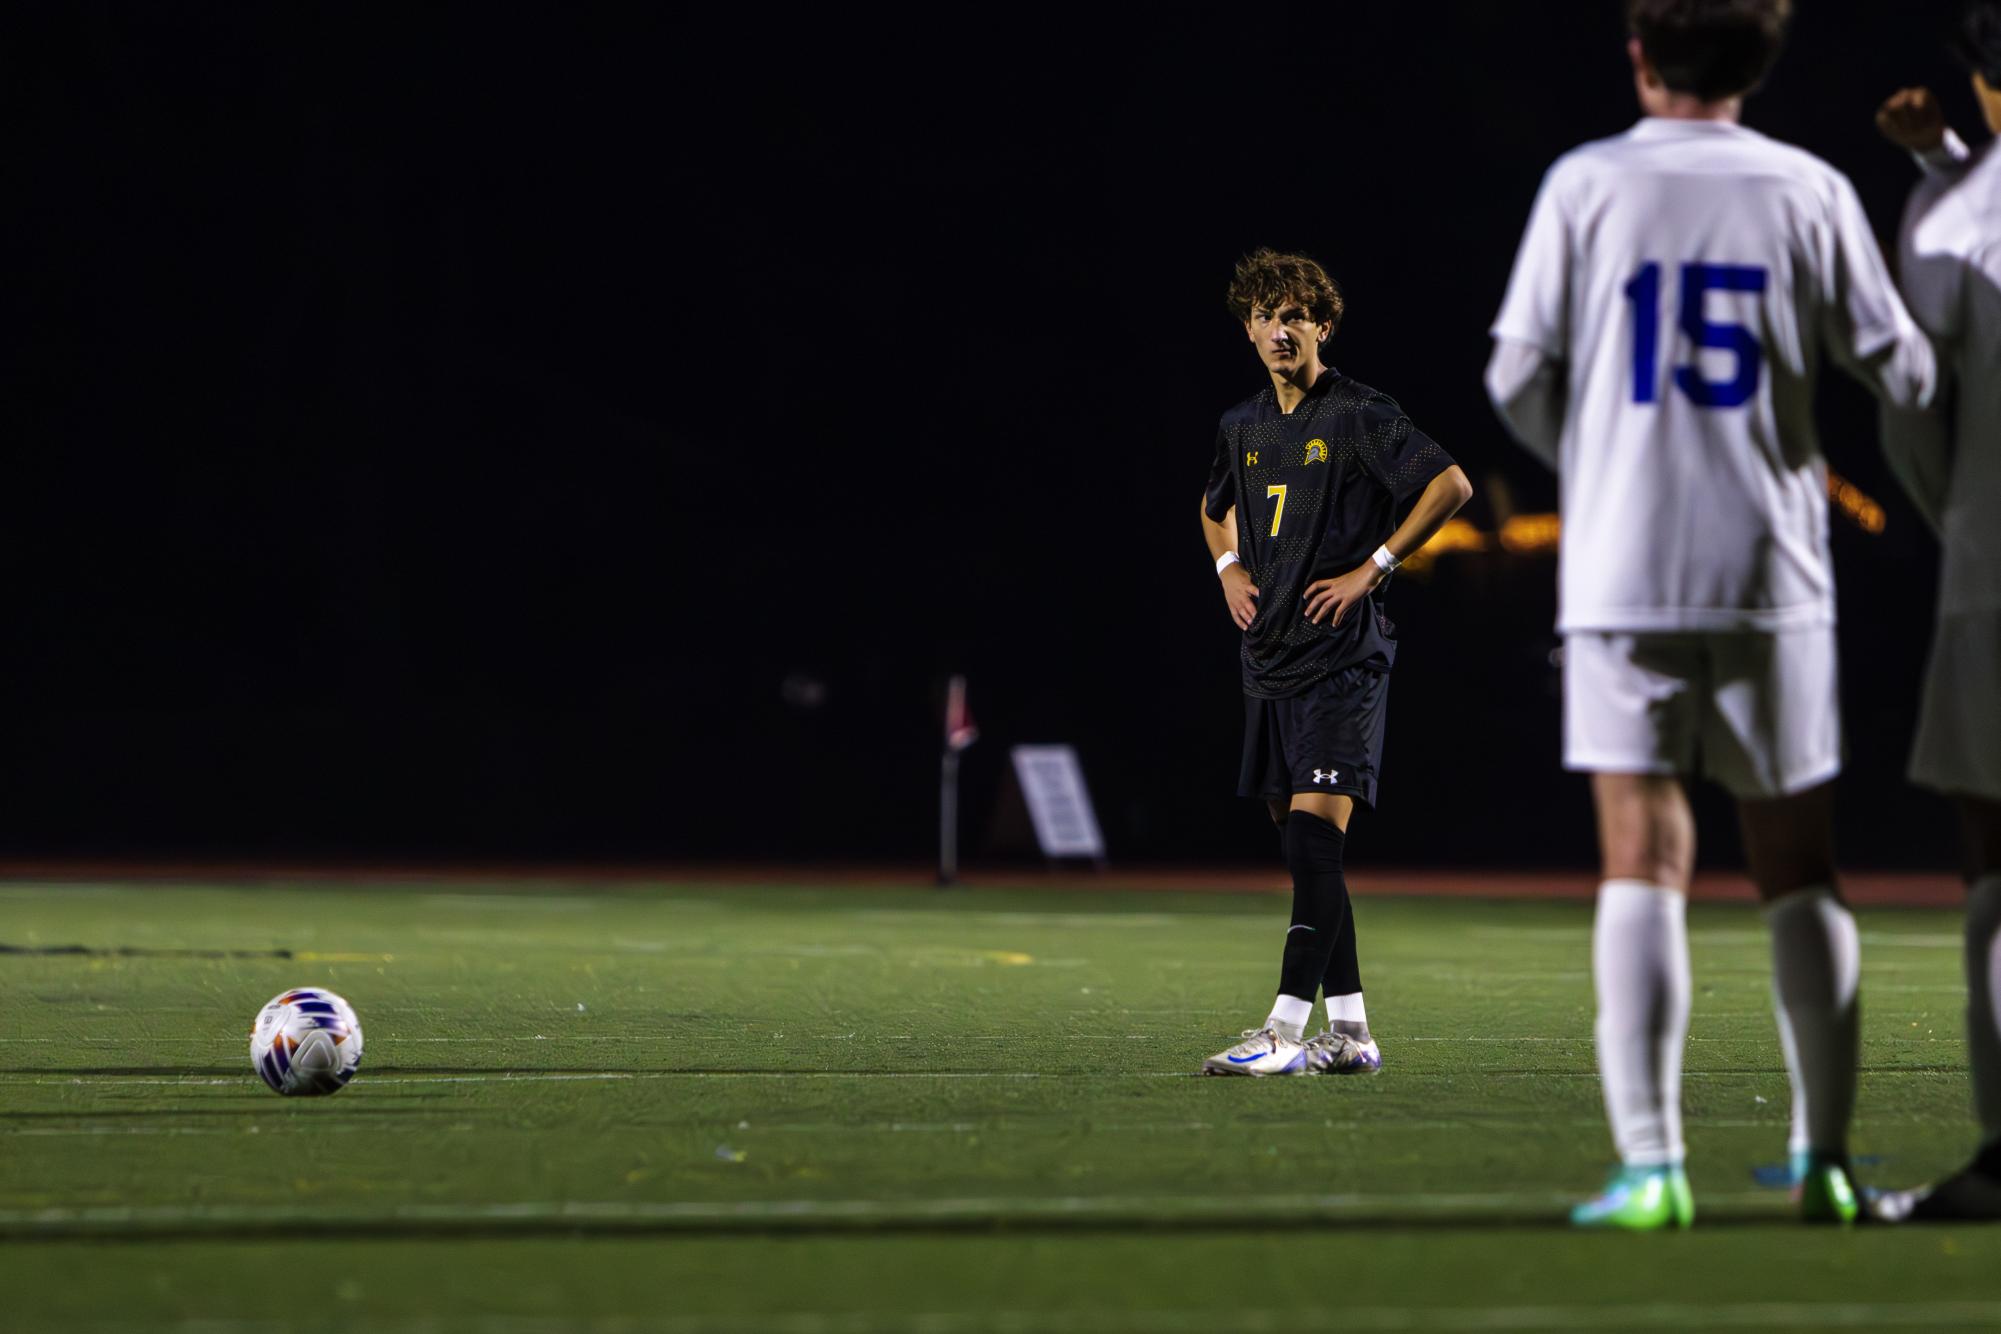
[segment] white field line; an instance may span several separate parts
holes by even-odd
[[[417,896],[419,901],[457,908],[471,908],[482,911],[495,907],[531,911],[573,912],[596,906],[595,896],[590,894],[564,895],[532,895],[508,893],[450,892],[429,892]]]
[[[372,1334],[1024,1334],[1115,1334],[1142,1329],[1164,1334],[1286,1334],[1328,1327],[1328,1307],[1282,1309],[1233,1306],[1213,1309],[1005,1310],[902,1313],[853,1311],[738,1314],[622,1315],[597,1318],[449,1314],[370,1324]],[[1706,1305],[1626,1303],[1525,1306],[1340,1306],[1334,1327],[1374,1334],[1402,1331],[1487,1331],[1777,1328],[1781,1329],[1964,1328],[2001,1325],[2001,1302],[1916,1300],[1908,1302],[1767,1302]],[[295,1326],[270,1320],[194,1318],[175,1323],[102,1322],[72,1327],[96,1334],[285,1334]]]
[[[1212,1133],[1220,1129],[1229,1134],[1332,1130],[1379,1136],[1386,1132],[1523,1130],[1513,1117],[1414,1119],[1400,1116],[1389,1119],[1262,1119],[1220,1127],[1208,1122],[1093,1123],[1094,1131],[1137,1134]],[[953,1134],[1075,1136],[1074,1124],[1068,1120],[1046,1124],[1027,1122],[1018,1117],[975,1122],[761,1122],[735,1125],[689,1124],[679,1132],[702,1139],[714,1134],[807,1133],[815,1135],[941,1133]],[[80,1124],[63,1127],[0,1128],[0,1137],[184,1136],[307,1133],[357,1133],[374,1128],[343,1123],[299,1122],[259,1122],[244,1126],[142,1126],[90,1124],[90,1112],[75,1114]],[[1767,1130],[1784,1124],[1785,1109],[1775,1104],[1773,1115],[1760,1119],[1701,1118],[1701,1128]],[[1535,1130],[1604,1130],[1601,1117],[1560,1119],[1538,1118]],[[493,1127],[466,1124],[444,1128],[449,1132],[493,1133]],[[1866,1117],[1856,1117],[1853,1124],[1866,1127],[1873,1123]],[[541,1128],[525,1127],[520,1133],[541,1134]],[[169,1121],[178,1113],[163,1110],[160,1115]]]
[[[831,1134],[850,1133],[972,1133],[998,1135],[1022,1132],[1071,1136],[1076,1133],[1073,1121],[1040,1125],[1002,1118],[990,1122],[782,1123],[755,1122],[735,1127],[731,1134],[753,1134],[764,1132]],[[1232,1135],[1297,1130],[1339,1130],[1379,1135],[1387,1131],[1424,1130],[1472,1130],[1524,1132],[1518,1118],[1509,1117],[1418,1120],[1400,1115],[1389,1119],[1259,1119],[1220,1127]],[[1213,1132],[1220,1128],[1211,1122],[1192,1121],[1157,1123],[1092,1123],[1092,1131],[1128,1133]],[[1776,1107],[1771,1117],[1757,1120],[1700,1118],[1701,1129],[1768,1129],[1785,1124],[1788,1109]],[[1600,1117],[1557,1120],[1539,1116],[1532,1127],[1537,1130],[1576,1129],[1603,1131],[1606,1122]],[[1854,1125],[1868,1125],[1866,1118],[1856,1118]]]
[[[451,1226],[574,1224],[687,1225],[818,1223],[888,1224],[961,1221],[1159,1218],[1165,1210],[1186,1221],[1277,1217],[1400,1216],[1414,1218],[1465,1215],[1471,1218],[1563,1210],[1576,1201],[1574,1192],[1526,1192],[1369,1194],[1359,1193],[1272,1195],[1237,1201],[1212,1195],[1136,1195],[950,1198],[909,1200],[543,1201],[480,1204],[402,1204],[382,1211],[341,1213],[318,1206],[192,1205],[57,1207],[38,1209],[0,1209],[0,1227],[64,1230],[128,1227],[258,1227],[294,1224],[354,1228],[408,1224]],[[1728,1206],[1771,1205],[1776,1216],[1783,1214],[1784,1198],[1772,1192],[1709,1193],[1703,1201]]]
[[[1965,944],[1962,936],[1937,933],[1864,932],[1858,936],[1863,947],[1895,947],[1933,950],[1938,949],[1962,950]],[[1689,935],[1690,945],[1733,945],[1764,947],[1769,945],[1769,935],[1762,931],[1691,931]],[[1588,931],[1575,936],[1581,945],[1588,939]]]
[[[1012,1080],[1056,1079],[1068,1077],[1099,1078],[1187,1078],[1198,1074],[1194,1071],[1133,1072],[1124,1075],[1093,1071],[1069,1076],[1056,1072],[958,1071],[664,1071],[536,1072],[441,1075],[397,1074],[368,1075],[365,1068],[360,1077],[369,1084],[420,1084],[637,1081],[642,1080],[720,1078],[741,1079],[795,1079],[833,1078]],[[220,1078],[204,1077],[152,1078],[81,1074],[64,1077],[0,1075],[0,1084],[55,1085],[211,1086],[240,1085],[255,1079],[251,1076]]]
[[[1398,1043],[1454,1043],[1511,1045],[1539,1043],[1562,1044],[1592,1044],[1595,1040],[1591,1034],[1574,1036],[1499,1037],[1495,1036],[1402,1036],[1382,1039],[1386,1046]],[[1738,1037],[1692,1036],[1684,1038],[1689,1043],[1775,1045],[1776,1039],[1770,1035]],[[1899,1034],[1893,1039],[1898,1046],[1931,1043],[1963,1045],[1963,1037],[1910,1037]]]
[[[398,1074],[368,1075],[365,1066],[357,1081],[371,1085],[418,1085],[471,1083],[616,1082],[688,1079],[789,1080],[819,1079],[1042,1080],[1111,1081],[1125,1079],[1181,1079],[1202,1077],[1197,1069],[1162,1071],[944,1071],[728,1070],[481,1073],[446,1075]],[[67,1076],[0,1074],[0,1085],[57,1086],[86,1086],[90,1085],[190,1087],[254,1085],[254,1076],[154,1078],[82,1072]],[[1596,1070],[1475,1070],[1483,1079],[1599,1079]],[[1771,1071],[1729,1072],[1683,1071],[1683,1081],[1760,1077],[1780,1073],[1776,1067]],[[1880,1073],[1897,1073],[1892,1066]]]
[[[1047,913],[967,910],[954,908],[946,915],[935,909],[857,909],[842,913],[843,917],[879,921],[908,921],[937,925],[974,921],[1010,926],[1066,928],[1081,925],[1117,927],[1155,927],[1187,924],[1200,925],[1221,922],[1267,925],[1273,920],[1271,914],[1252,914],[1070,913]]]
[[[1330,1312],[1323,1306],[1286,1311],[1247,1305],[1196,1311],[1184,1307],[1167,1310],[991,1310],[984,1312],[778,1312],[700,1316],[495,1316],[459,1314],[370,1323],[372,1334],[884,1334],[1125,1334],[1142,1330],[1164,1334],[1288,1334],[1325,1327]],[[1734,1302],[1712,1306],[1625,1303],[1564,1306],[1342,1306],[1338,1328],[1381,1334],[1410,1330],[1670,1330],[1852,1330],[1874,1328],[1961,1330],[2001,1325],[2001,1302]],[[69,1327],[81,1334],[286,1334],[297,1326],[276,1320],[233,1320],[204,1316],[178,1322],[96,1322]]]
[[[894,1071],[645,1071],[538,1072],[530,1069],[519,1072],[460,1076],[431,1076],[418,1072],[373,1076],[369,1082],[532,1080],[653,1079],[707,1076],[824,1078],[845,1075],[860,1077],[1004,1078],[1061,1077],[1064,1072]],[[529,1038],[423,1038],[379,1039],[378,1053],[390,1051],[395,1045],[416,1044],[506,1048],[528,1042],[675,1047],[742,1042],[738,1037],[701,1034],[610,1037],[577,1035]],[[1589,1034],[1572,1035],[1504,1036],[1411,1035],[1384,1039],[1392,1049],[1399,1044],[1566,1047],[1589,1047],[1596,1040]],[[0,1083],[74,1083],[86,1080],[109,1080],[134,1084],[232,1082],[189,1076],[156,1078],[98,1074],[85,1069],[67,1075],[26,1077],[0,1069]],[[1062,1039],[1077,1042],[1183,1042],[1186,1034],[1063,1034]],[[1683,1040],[1689,1045],[1748,1046],[1762,1050],[1773,1045],[1772,1037],[1763,1034],[1740,1037],[1689,1035]],[[806,1035],[800,1041],[878,1043],[919,1041],[914,1035]],[[922,1039],[927,1042],[1010,1043],[1024,1040],[1020,1034],[947,1034]],[[0,1043],[123,1046],[129,1039],[0,1038]],[[1893,1039],[1898,1047],[1924,1045],[1965,1046],[1963,1036],[1898,1036]],[[190,1059],[235,1059],[240,1044],[197,1048],[201,1055]],[[1170,1077],[1184,1072],[1103,1072],[1134,1077]]]

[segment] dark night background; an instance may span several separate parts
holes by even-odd
[[[4,285],[0,851],[11,855],[922,859],[932,850],[941,681],[964,671],[985,739],[968,756],[968,844],[988,848],[1009,743],[1077,743],[1116,861],[1270,859],[1278,852],[1259,810],[1232,797],[1241,725],[1235,646],[1194,515],[1219,411],[1257,388],[1262,373],[1221,301],[1234,258],[1261,243],[1313,252],[1344,282],[1350,307],[1330,360],[1394,396],[1474,477],[1473,523],[1554,506],[1554,480],[1504,436],[1483,397],[1486,334],[1540,173],[1563,150],[1635,119],[1617,0],[1336,6],[1235,28],[1156,9],[1051,19],[1016,10],[941,10],[919,26],[849,11],[810,20],[506,9],[231,13],[190,6],[17,8],[0,59],[9,138]],[[1360,818],[1356,862],[1566,865],[1593,857],[1585,784],[1559,772],[1551,556],[1446,556],[1426,580],[1399,576],[1389,606],[1401,630],[1381,813]],[[1831,371],[1822,409],[1829,459],[1888,509],[1881,537],[1836,521],[1850,766],[1842,786],[1842,853],[1856,865],[1946,865],[1949,819],[1901,779],[1930,619],[1936,550],[1878,459],[1868,396]],[[1942,5],[1802,3],[1790,49],[1745,121],[1824,156],[1853,177],[1886,244],[1915,170],[1874,135],[1873,106],[1902,83],[1931,82],[1969,138],[1978,116],[1940,41]],[[1735,857],[1727,804],[1703,801],[1707,862]]]

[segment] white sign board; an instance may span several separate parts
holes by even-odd
[[[1011,758],[1043,854],[1049,857],[1104,858],[1104,846],[1075,749],[1067,745],[1023,746],[1012,747]]]

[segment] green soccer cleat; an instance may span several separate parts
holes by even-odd
[[[1578,1227],[1648,1231],[1690,1226],[1694,1220],[1694,1207],[1689,1184],[1682,1166],[1625,1167],[1615,1170],[1601,1194],[1571,1210],[1570,1221]]]
[[[1811,1223],[1845,1226],[1857,1222],[1860,1210],[1846,1156],[1810,1153],[1800,1172],[1795,1194],[1802,1220]]]

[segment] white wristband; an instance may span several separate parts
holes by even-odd
[[[1386,545],[1379,545],[1372,556],[1373,562],[1385,573],[1395,570],[1402,563],[1389,550]]]
[[[1239,563],[1240,557],[1233,551],[1226,551],[1216,562],[1216,573],[1219,575],[1232,564]]]

